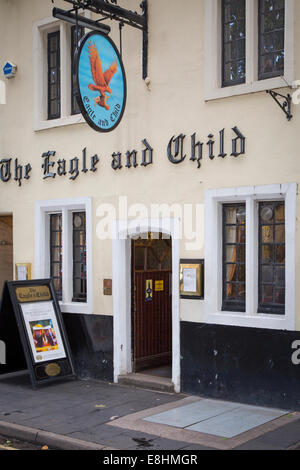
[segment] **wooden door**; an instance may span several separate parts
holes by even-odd
[[[160,240],[140,240],[133,242],[133,364],[135,372],[164,365],[171,363],[172,356],[172,259],[171,240]]]
[[[0,296],[1,296],[3,285],[6,280],[13,281],[13,231],[12,216],[0,216]]]

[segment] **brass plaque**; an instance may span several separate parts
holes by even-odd
[[[54,377],[60,374],[61,372],[61,367],[56,363],[50,363],[52,364],[48,364],[45,368],[45,371],[48,376],[53,377]]]
[[[48,301],[52,299],[50,289],[46,286],[33,286],[31,287],[17,287],[16,290],[16,295],[19,302],[22,303],[31,302]]]
[[[103,282],[103,291],[104,295],[109,296],[113,295],[112,294],[112,280],[110,279],[105,279]]]

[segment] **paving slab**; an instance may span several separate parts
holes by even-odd
[[[158,414],[154,416],[145,418],[145,421],[161,424],[164,424],[181,428],[185,428],[202,421],[204,421],[240,407],[239,406],[241,405],[233,403],[203,399],[199,402],[184,406],[178,407],[163,413]]]
[[[252,407],[242,406],[241,407],[198,423],[187,428],[189,430],[222,437],[231,438],[276,419],[287,414],[287,412],[276,410]]]

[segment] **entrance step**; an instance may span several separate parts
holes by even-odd
[[[120,385],[121,384],[145,389],[158,391],[163,392],[174,393],[174,386],[171,379],[163,377],[150,375],[141,373],[132,373],[134,374],[129,374],[125,376],[120,376],[118,381]]]

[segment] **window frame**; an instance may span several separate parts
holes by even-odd
[[[294,331],[296,327],[295,318],[296,232],[297,183],[279,185],[256,186],[207,190],[205,194],[205,288],[206,295],[205,302],[205,312],[204,316],[206,323],[261,328]],[[258,257],[258,203],[264,201],[281,201],[285,201],[286,255],[285,278],[286,294],[285,315],[267,313],[258,313],[258,278],[259,274]],[[222,311],[222,292],[223,282],[222,247],[222,205],[228,203],[242,203],[246,202],[246,312],[228,312]],[[211,256],[211,253],[216,253],[216,256]]]
[[[63,242],[62,259],[62,301],[59,302],[62,312],[84,314],[93,314],[93,290],[92,275],[93,271],[92,254],[92,202],[90,198],[79,198],[77,199],[69,199],[40,201],[36,201],[35,206],[35,278],[39,279],[50,278],[50,215],[54,213],[62,213],[62,238]],[[87,281],[87,302],[73,302],[73,229],[73,212],[86,212],[86,237]]]
[[[53,18],[46,18],[36,22],[33,27],[33,51],[34,73],[34,124],[33,122],[34,131],[39,131],[67,125],[80,124],[86,123],[81,113],[72,115],[71,90],[71,80],[72,76],[71,59],[71,25]],[[48,63],[47,38],[48,34],[56,31],[60,31],[60,80],[61,84],[60,93],[61,98],[60,109],[60,117],[56,119],[48,119]]]
[[[284,76],[259,80],[258,75],[258,0],[246,0],[246,81],[244,84],[222,87],[222,0],[205,0],[205,26],[204,30],[205,58],[205,64],[204,68],[205,78],[205,101],[233,96],[279,88],[283,88],[292,84],[294,80],[294,20],[295,0],[286,0],[285,15],[285,57]]]

